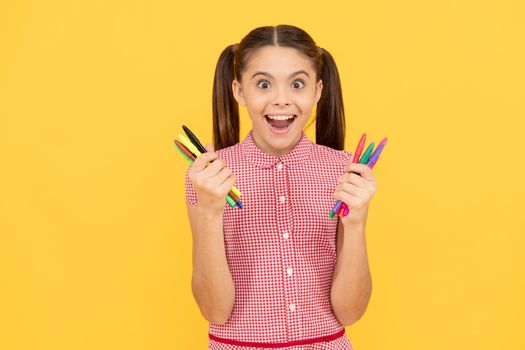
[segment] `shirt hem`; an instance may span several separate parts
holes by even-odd
[[[343,328],[335,334],[319,337],[296,341],[276,343],[253,342],[241,341],[235,340],[218,337],[210,333],[208,334],[210,339],[219,342],[231,345],[246,346],[250,347],[263,348],[280,348],[301,345],[314,344],[314,343],[331,341],[339,338],[345,334],[345,328]]]

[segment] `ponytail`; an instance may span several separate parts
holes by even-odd
[[[213,119],[213,139],[214,149],[217,150],[233,145],[239,142],[239,109],[238,104],[233,95],[232,84],[234,77],[234,50],[236,45],[230,45],[224,49],[219,58],[216,67],[213,85],[212,107]]]
[[[341,85],[339,75],[335,61],[328,51],[319,47],[321,52],[322,64],[321,78],[323,82],[323,87],[321,96],[316,109],[316,143],[340,150],[344,150],[345,128],[345,119]]]

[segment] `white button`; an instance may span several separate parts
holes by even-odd
[[[283,164],[281,163],[279,163],[277,164],[277,168],[280,172],[282,170],[283,166]]]
[[[296,305],[294,304],[290,304],[289,307],[290,311],[293,311],[291,312],[295,311],[296,307]]]
[[[284,203],[286,201],[286,197],[284,196],[280,196],[279,199],[280,203]]]
[[[289,233],[288,232],[284,232],[283,234],[283,238],[286,239],[290,238],[289,237]]]
[[[290,275],[290,277],[293,273],[293,269],[292,268],[288,268],[287,271],[288,275]]]

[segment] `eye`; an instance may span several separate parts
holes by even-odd
[[[295,87],[300,88],[305,86],[303,85],[305,85],[303,80],[299,79],[298,79],[294,81],[292,85]],[[300,83],[298,87],[296,83]]]
[[[264,80],[259,80],[257,84],[257,86],[261,88],[266,89],[266,87],[262,87],[264,86],[260,84],[266,84],[266,86],[270,86],[269,85],[268,81]]]

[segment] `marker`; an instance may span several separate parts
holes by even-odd
[[[191,151],[191,153],[195,155],[195,157],[199,156],[201,153],[193,144],[190,140],[183,135],[182,134],[178,134],[178,137],[181,142],[187,149]]]
[[[366,133],[363,133],[363,134],[359,142],[355,153],[353,158],[352,163],[356,163],[358,162],[363,150],[366,138]]]
[[[196,146],[191,143],[191,141],[184,136],[180,134],[178,136],[181,141],[184,145],[187,148],[197,157],[202,154],[196,147]],[[241,197],[241,194],[239,190],[234,186],[232,188],[233,194],[234,192],[237,196]]]
[[[174,140],[175,144],[175,147],[187,161],[191,164],[193,164],[195,157],[182,143],[176,140]],[[243,208],[242,202],[234,194],[230,193],[226,196],[226,200],[231,207],[233,208],[237,205],[239,208]]]
[[[177,143],[175,146],[175,147],[182,156],[191,164],[193,163],[193,160],[190,158],[188,156],[180,147]],[[174,141],[177,142],[179,141]]]
[[[372,168],[371,165],[376,163],[383,149],[386,142],[386,137],[373,153],[367,163],[367,166]]]
[[[361,160],[358,162],[362,164],[366,163],[374,146],[374,142],[372,142],[367,148],[361,159]],[[332,209],[329,214],[329,217],[332,218],[339,212],[343,203],[342,201],[338,200]],[[362,148],[362,145],[363,135],[360,141],[358,146],[358,150],[356,150],[356,155],[361,152]],[[352,163],[354,163],[354,160],[352,160]],[[356,159],[356,157],[353,158]]]
[[[373,167],[376,163],[386,143],[387,139],[386,136],[381,142],[378,147],[376,151],[371,157],[367,165],[372,169]]]
[[[201,154],[207,152],[204,146],[203,146],[193,132],[187,127],[183,124],[183,129],[189,139],[180,134],[178,136],[183,143],[195,156],[195,158]],[[230,192],[230,195],[237,203],[240,208],[243,208],[242,202],[240,202],[240,198],[241,194],[239,190],[234,186]]]
[[[200,152],[205,153],[207,152],[206,148],[204,147],[195,135],[189,128],[184,125],[182,125],[182,127],[187,136]]]
[[[359,161],[359,156],[360,158],[366,139],[366,133],[363,133],[361,137],[355,152],[353,159],[350,163],[355,163]],[[329,217],[333,218],[340,208],[343,203],[342,201],[338,200],[330,212]]]
[[[193,164],[194,160],[194,156],[185,148],[186,147],[176,140],[175,141],[175,148],[182,154],[185,159],[189,161],[190,164]],[[234,200],[229,193],[226,198],[226,200],[228,203],[232,208],[239,204],[240,203],[235,203],[238,201]],[[241,202],[240,208],[242,208],[242,204]],[[189,154],[190,156],[187,155]]]
[[[361,164],[366,164],[373,150],[374,146],[374,142],[372,142],[368,147],[365,152],[361,158],[359,162]]]
[[[377,148],[371,156],[367,163],[367,165],[371,170],[374,167],[387,141],[387,140],[386,136],[380,143]],[[342,215],[343,217],[347,215],[349,211],[349,209],[346,205],[346,203],[343,203],[343,207],[347,207],[343,211]]]
[[[206,154],[207,150],[206,149],[195,135],[187,126],[183,125],[181,126],[188,137],[190,141],[197,149],[199,151]],[[240,202],[239,198],[237,197],[231,193],[230,195],[236,202]],[[242,209],[242,202],[240,206]]]
[[[193,162],[195,160],[195,156],[181,143],[177,140],[174,140],[179,149],[184,153],[186,157],[192,159]],[[235,202],[236,202],[240,203],[239,207],[242,208],[242,202],[240,202],[240,198],[231,191],[230,190],[229,195]]]
[[[365,164],[372,169],[376,163],[386,143],[387,139],[386,136],[380,143],[374,152],[372,153],[374,146],[373,142],[368,146],[365,152],[359,161],[360,164]],[[342,216],[346,216],[349,212],[349,208],[346,203],[345,203],[340,200],[338,200],[330,212],[328,217],[332,218],[336,215]],[[353,158],[352,163],[355,163],[359,158],[361,154],[366,137],[366,133],[364,133],[361,138]],[[355,172],[354,173],[359,174]]]

